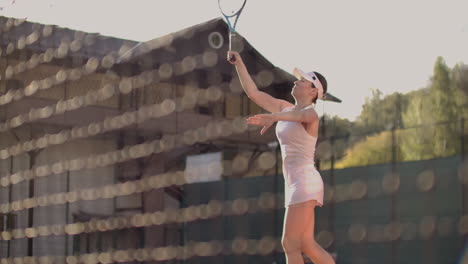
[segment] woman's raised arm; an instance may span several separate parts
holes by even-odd
[[[236,59],[234,61],[228,60],[228,61],[235,66],[243,89],[248,97],[258,105],[267,111],[272,113],[281,112],[282,109],[289,106],[293,105],[287,101],[280,99],[275,98],[264,92],[258,90],[257,86],[252,79],[242,59],[238,53],[234,51],[228,51],[228,59],[232,56]]]

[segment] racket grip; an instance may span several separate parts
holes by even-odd
[[[232,43],[234,38],[236,34],[231,30],[229,33],[229,51],[232,51]],[[234,55],[230,55],[228,59],[231,62],[235,62],[236,60],[235,56]]]

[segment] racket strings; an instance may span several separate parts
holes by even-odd
[[[232,17],[238,15],[242,10],[246,2],[246,0],[219,0],[219,6],[221,11],[224,15],[228,17]]]

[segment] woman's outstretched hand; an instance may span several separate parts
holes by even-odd
[[[263,127],[260,133],[262,135],[273,125],[275,121],[272,115],[270,114],[260,114],[247,118],[247,123],[251,125],[263,126]]]

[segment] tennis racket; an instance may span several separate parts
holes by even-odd
[[[229,51],[233,50],[232,49],[232,40],[236,35],[236,33],[235,28],[240,15],[244,8],[247,0],[218,0],[218,2],[219,8],[223,16],[224,16],[229,28]],[[235,57],[232,56],[228,59],[232,62],[235,61]],[[231,22],[230,18],[234,20]]]

